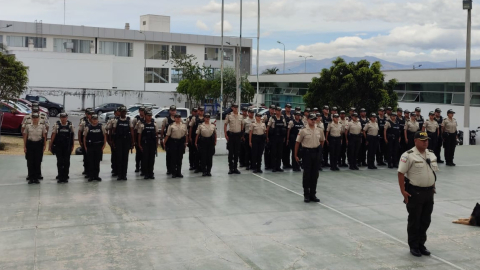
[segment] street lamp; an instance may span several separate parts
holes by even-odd
[[[470,79],[471,55],[471,20],[472,0],[463,0],[463,9],[468,10],[467,23],[467,33],[466,58],[465,81],[464,107],[464,145],[469,145],[469,139],[470,133],[469,129],[470,123]]]
[[[284,60],[283,69],[283,73],[285,73],[285,44],[279,41],[277,41],[277,43],[282,44],[284,47]]]
[[[145,42],[144,40],[144,93],[146,90],[146,81],[145,77],[146,71],[146,57],[147,49],[146,45],[147,47],[146,40],[146,34],[142,31],[140,31],[138,32],[144,35]]]
[[[306,64],[307,58],[312,57],[314,57],[312,55],[308,56],[303,56],[301,55],[298,57],[305,58],[305,74],[306,72]]]

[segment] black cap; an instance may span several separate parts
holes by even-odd
[[[265,106],[265,103],[262,103],[259,105],[264,106]]]
[[[310,114],[308,119],[313,120],[317,120],[317,118],[315,114],[311,114],[311,116]]]
[[[332,107],[331,111],[337,111],[339,109],[336,107]]]
[[[325,109],[329,110],[329,106],[328,105],[324,105],[323,108],[324,109]]]
[[[204,108],[202,107],[200,107],[199,106],[198,111],[204,111]]]
[[[122,112],[126,112],[127,110],[128,109],[124,106],[120,106],[122,107],[119,107],[119,111]]]
[[[435,115],[435,114],[432,110],[431,112],[430,110],[429,115]]]
[[[397,112],[400,112],[398,111],[403,112],[403,109],[400,107],[398,107],[397,110]]]
[[[258,113],[256,113],[255,116],[258,117],[262,117],[262,114]]]
[[[386,109],[386,110],[390,110],[391,112],[392,108],[393,107],[388,106]]]
[[[350,110],[351,111],[355,111],[357,109],[355,107],[351,107]]]
[[[181,114],[177,113],[178,114],[175,114],[174,118],[181,118]]]
[[[296,112],[297,111],[301,111],[301,107],[295,107]]]
[[[39,103],[37,102],[32,102],[32,106],[39,106]]]
[[[152,112],[150,111],[145,111],[145,115],[148,116],[152,116]]]
[[[425,140],[429,140],[429,138],[427,132],[421,131],[417,131],[414,136],[414,139],[418,139],[423,141]]]
[[[280,107],[276,107],[275,110],[277,111],[281,111],[283,109]]]
[[[97,114],[93,114],[92,117],[92,119],[98,119],[98,115]]]
[[[299,111],[297,111],[293,114],[296,115],[301,115],[301,112]]]
[[[337,114],[333,114],[333,118],[338,118],[340,116]]]
[[[193,108],[192,111],[193,112],[197,112],[197,108]]]
[[[416,107],[415,110],[417,112],[421,112],[421,108],[420,107]]]
[[[358,117],[358,112],[357,114],[356,112],[352,114],[352,117]]]
[[[317,118],[321,117],[321,113],[316,113]]]
[[[313,111],[318,111],[318,109],[319,108],[315,107],[314,106]]]
[[[310,113],[310,108],[305,108],[304,112],[306,112]]]
[[[175,105],[171,105],[169,109],[171,111],[176,110],[176,106]]]
[[[343,110],[339,112],[341,113],[339,114],[345,114],[345,111]]]
[[[292,105],[290,104],[286,104],[285,107],[288,108],[292,108]]]
[[[450,108],[447,112],[447,114],[453,113],[454,114],[456,113],[451,109]]]
[[[416,117],[416,114],[414,113],[412,113],[411,112],[410,117]]]
[[[140,106],[139,109],[139,111],[145,111],[145,107],[144,106]]]
[[[375,113],[371,113],[370,116],[371,117],[376,117],[377,115]]]
[[[60,113],[60,118],[64,118],[69,116],[68,115],[67,113]]]
[[[87,113],[85,114],[89,115],[93,115],[95,113],[93,111],[89,110],[85,112]]]
[[[248,108],[248,113],[254,113],[254,111],[251,107],[249,110]]]
[[[242,107],[241,110],[243,111],[247,111],[248,110],[247,107]]]
[[[385,108],[381,107],[377,110],[380,111],[384,111],[384,109]]]
[[[38,112],[39,110],[39,106],[32,106],[32,111]]]
[[[37,113],[32,113],[32,118],[39,118],[39,114]]]
[[[366,112],[366,109],[364,108],[362,108],[361,107],[360,112]]]
[[[269,109],[276,109],[276,106],[273,104],[272,103],[269,107]]]
[[[411,112],[407,109],[403,111],[405,112],[403,113],[409,113]]]
[[[397,117],[397,115],[395,114],[391,114],[390,117]]]
[[[205,113],[204,118],[210,118],[211,117],[210,113]]]
[[[435,111],[436,113],[440,113],[443,111],[439,108],[436,108]]]

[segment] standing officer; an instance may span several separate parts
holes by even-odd
[[[287,146],[291,148],[292,152],[292,163],[293,171],[297,171],[295,172],[301,171],[300,166],[295,159],[295,142],[298,135],[301,129],[305,127],[304,123],[301,119],[301,113],[299,112],[295,112],[295,114],[294,119],[289,122],[288,127],[288,135],[287,133],[288,142]],[[323,129],[321,132],[323,133]]]
[[[407,108],[405,111],[404,109],[404,118],[407,125],[408,120],[409,122],[410,120],[410,112]]]
[[[243,124],[243,118],[238,112],[238,104],[233,103],[231,107],[233,112],[226,116],[225,121],[224,129],[225,137],[227,141],[229,153],[228,156],[229,166],[229,170],[228,174],[241,174],[237,167],[238,165],[238,160],[240,152],[240,144],[242,136]],[[228,131],[226,130],[228,125]]]
[[[303,117],[302,120],[305,126],[308,125],[308,121],[310,114],[311,111],[310,108],[306,108],[304,111]]]
[[[346,134],[343,134],[342,132],[342,143],[339,157],[338,164],[341,167],[348,167],[348,165],[346,163],[346,158],[347,160],[346,154],[347,150],[346,139]],[[349,119],[346,115],[345,111],[341,110],[343,111],[340,111],[340,116],[339,123],[342,124],[344,131],[346,128],[347,123],[348,125]]]
[[[118,176],[117,180],[127,180],[127,173],[129,154],[129,150],[133,149],[135,143],[133,134],[134,132],[133,128],[133,124],[129,117],[126,116],[127,110],[125,106],[119,107],[120,116],[113,121],[112,125],[113,141],[113,145],[115,149],[116,159],[117,164],[116,168],[116,172]]]
[[[211,176],[211,170],[213,162],[213,156],[215,153],[215,148],[217,140],[216,126],[210,122],[211,115],[208,113],[204,115],[205,121],[201,124],[195,132],[196,132],[195,144],[199,150],[199,152],[201,155],[201,162],[200,160],[201,171],[203,172],[202,176]]]
[[[348,161],[350,170],[359,170],[357,163],[357,159],[359,152],[361,144],[362,134],[362,125],[358,119],[358,114],[356,113],[351,114],[352,120],[346,125],[346,129],[345,133],[346,137],[346,144],[348,147]]]
[[[367,123],[363,129],[363,134],[366,141],[366,146],[368,147],[368,151],[367,158],[368,169],[377,169],[374,162],[375,162],[375,156],[377,152],[379,136],[378,137],[379,131],[379,127],[377,122],[377,116],[375,113],[371,113],[370,118],[370,122]]]
[[[168,151],[170,146],[165,143],[164,138],[169,126],[175,122],[176,109],[176,105],[171,105],[169,109],[169,116],[165,118],[162,122],[162,126],[160,130],[161,134],[160,138],[162,145],[163,145],[166,152],[166,159],[167,175],[169,175],[173,172],[170,171],[172,159],[171,156],[171,151]]]
[[[404,152],[407,150],[405,140],[404,133],[406,122],[404,117],[403,116],[403,112],[402,108],[398,107],[397,110],[397,121],[399,122],[400,128],[400,145],[397,157],[396,156],[397,162],[399,161],[402,154]]]
[[[245,140],[245,138],[244,133],[242,135],[240,149],[239,160],[240,166],[238,167],[247,167],[245,159],[246,153],[245,154],[246,146],[247,144],[248,146],[248,141]],[[242,107],[241,110],[241,115],[244,120],[247,118],[248,118],[248,111],[247,107]],[[242,132],[244,132],[245,131],[243,129]]]
[[[251,168],[253,169],[252,173],[264,173],[261,169],[263,150],[264,152],[266,137],[266,127],[262,120],[262,114],[257,113],[255,117],[255,122],[251,124],[250,128],[249,139],[249,143],[251,147],[252,151],[251,162]]]
[[[41,165],[43,154],[45,150],[47,133],[46,126],[39,124],[39,117],[40,117],[38,113],[33,113],[31,116],[31,123],[26,125],[23,132],[24,150],[27,158],[28,176],[29,181],[28,184],[39,184],[39,178],[41,174]]]
[[[138,139],[137,143],[139,147],[142,154],[141,169],[145,179],[155,179],[154,174],[154,170],[155,158],[157,153],[158,143],[158,128],[156,124],[154,119],[152,119],[152,112],[148,110],[145,114],[145,118],[144,121],[139,122],[137,130],[138,135]]]
[[[387,121],[389,120],[392,114],[392,107],[388,106],[386,109],[386,115]]]
[[[304,170],[303,175],[304,203],[309,203],[310,201],[317,202],[321,202],[316,196],[316,191],[319,172],[319,168],[320,158],[319,147],[324,144],[325,138],[323,132],[315,126],[316,116],[312,114],[309,118],[308,124],[305,128],[301,129],[297,137],[294,151],[295,161],[300,165],[299,152],[299,147],[302,146],[302,166]]]
[[[290,147],[288,147],[288,143],[289,139],[287,136],[287,133],[285,133],[285,143],[283,147],[283,156],[282,158],[283,168],[286,169],[292,168],[292,163],[291,165],[290,158],[291,154],[290,151]],[[291,111],[292,109],[292,105],[290,104],[286,104],[285,107],[285,111],[283,114],[285,121],[287,125],[289,124],[292,119],[293,121],[294,116]]]
[[[246,166],[246,170],[250,170],[251,166],[251,147],[249,141],[249,137],[251,125],[255,122],[254,114],[254,110],[253,109],[249,109],[248,111],[248,115],[244,118],[244,124],[243,122],[244,130],[243,140],[244,142],[244,155],[245,153],[244,161]]]
[[[188,139],[189,156],[189,170],[195,170],[196,168],[196,154],[197,150],[195,146],[195,134],[192,134],[192,131],[189,130]],[[191,115],[188,117],[187,121],[187,125],[189,126],[191,122],[192,119],[197,116],[197,108],[193,108],[192,111]],[[196,132],[196,131],[197,130],[193,131]]]
[[[437,163],[444,163],[443,159],[442,161],[441,158],[441,151],[443,143],[443,133],[441,132],[440,131],[439,136],[437,141],[437,145],[435,150],[435,154],[437,158]],[[440,108],[436,108],[435,113],[435,120],[437,121],[440,130],[440,128],[443,122],[443,117],[441,116],[441,112],[442,112]]]
[[[271,169],[270,166],[271,162],[270,157],[271,159],[271,148],[269,143],[268,142],[265,144],[264,155],[265,170],[267,170]],[[271,116],[272,116],[275,114],[275,110],[276,106],[272,104],[272,105],[269,106],[269,111],[266,112],[263,117],[262,120],[264,123],[266,128]]]
[[[52,131],[50,147],[49,151],[56,155],[57,159],[58,180],[57,183],[68,183],[69,176],[70,160],[71,154],[74,148],[74,128],[72,123],[68,119],[68,115],[65,113],[60,113],[60,121],[57,121]]]
[[[384,127],[387,120],[387,119],[384,114],[385,109],[382,106],[378,111],[377,121],[379,128],[379,141],[378,139],[379,148],[378,146],[376,157],[378,166],[384,166],[386,165],[384,161],[387,159],[387,147],[384,138]]]
[[[182,123],[181,115],[177,113],[175,116],[175,123],[169,125],[166,135],[165,144],[170,140],[170,147],[168,151],[172,151],[170,155],[173,161],[170,163],[171,167],[169,170],[172,174],[172,178],[177,178],[175,177],[183,178],[183,175],[181,173],[182,163],[187,143],[186,139],[187,137],[187,126]]]
[[[88,174],[90,171],[88,167],[89,163],[87,156],[86,147],[84,144],[84,133],[85,127],[91,123],[91,118],[93,114],[93,112],[91,108],[87,108],[85,111],[85,117],[83,117],[80,121],[78,128],[78,139],[81,149],[82,147],[83,160],[83,164],[84,170],[81,174],[85,175],[85,178],[89,178]]]
[[[87,156],[89,163],[88,167],[89,171],[88,175],[89,177],[88,181],[90,182],[94,180],[101,181],[103,180],[99,177],[100,167],[100,163],[106,143],[106,134],[105,127],[101,124],[98,123],[98,117],[95,113],[91,117],[91,124],[89,124],[84,128],[84,132],[83,137],[85,149],[87,153]]]
[[[316,126],[321,129],[322,132],[324,132],[324,136],[326,134],[324,124],[322,120],[322,115],[321,113],[317,113],[316,115],[317,119],[316,122]],[[323,150],[321,146],[319,146],[320,162],[319,167],[319,171],[323,171],[322,167],[323,165]]]
[[[141,151],[141,145],[137,144],[138,140],[138,133],[134,131],[135,151],[136,151],[135,158],[135,173],[140,172],[141,166],[141,162],[143,155]],[[137,130],[140,124],[144,122],[145,118],[145,108],[146,107],[142,106],[139,109],[139,114],[132,120],[132,124],[134,128],[134,130]]]
[[[267,128],[267,142],[269,142],[271,146],[271,164],[272,172],[277,172],[277,171],[281,172],[285,171],[281,167],[281,161],[283,153],[283,147],[286,136],[286,125],[285,118],[281,114],[281,108],[277,107],[275,110],[275,115],[271,117],[268,123]]]
[[[344,134],[344,130],[343,126],[339,121],[339,114],[333,114],[333,122],[328,125],[326,136],[326,141],[329,146],[330,150],[330,170],[335,171],[339,171],[338,164],[338,160],[339,160],[342,141],[342,135]]]
[[[416,121],[417,121],[419,125],[419,129],[420,131],[423,130],[423,126],[425,121],[423,117],[421,115],[421,109],[420,107],[416,107],[415,109]]]
[[[354,113],[356,113],[356,109],[355,107],[351,107],[349,111],[349,117],[348,115],[349,119],[352,119]],[[358,118],[358,113],[357,115],[357,120]]]
[[[447,111],[447,118],[444,118],[442,125],[442,130],[444,143],[445,153],[445,160],[447,166],[457,166],[453,161],[458,137],[457,130],[458,125],[456,119],[452,117],[456,113],[451,109]]]
[[[358,163],[357,161],[358,166],[367,166],[367,161],[366,163],[367,157],[367,143],[366,145],[367,140],[363,135],[361,138],[361,144],[358,157]],[[366,114],[366,109],[361,107],[360,112],[360,116],[359,120],[362,126],[362,131],[363,131],[365,126],[369,121],[369,119]]]
[[[324,137],[326,137],[326,134],[328,126],[332,121],[332,119],[330,115],[329,114],[329,107],[328,105],[324,105],[322,112],[323,110],[322,120],[324,127]],[[322,148],[323,154],[323,167],[327,167],[331,165],[328,162],[329,147],[328,143],[326,144],[324,144]]]
[[[414,136],[417,131],[420,131],[419,124],[416,120],[416,115],[412,113],[411,115],[410,113],[410,120],[406,123],[404,137],[405,135],[405,140],[407,144],[407,148],[409,149],[413,148],[415,144],[414,141]]]
[[[438,123],[435,119],[435,114],[432,110],[430,113],[429,111],[429,119],[424,123],[422,131],[426,131],[430,139],[429,142],[428,149],[433,151],[434,152],[435,152],[439,135],[440,132]]]
[[[316,115],[318,112],[319,114],[319,110],[316,106],[315,108],[314,106],[313,111],[312,113]]]
[[[117,157],[116,148],[114,142],[115,138],[114,137],[113,124],[120,116],[120,108],[122,107],[118,107],[115,111],[114,113],[114,117],[108,121],[105,128],[107,133],[107,143],[109,144],[111,151],[111,159],[112,177],[118,176],[119,162],[117,162]]]
[[[193,143],[195,145],[196,132],[199,126],[204,123],[205,119],[204,118],[204,108],[200,107],[196,116],[192,118],[189,124],[189,133],[192,137]],[[200,153],[198,148],[197,147],[195,151],[196,155],[194,159],[194,165],[195,169],[194,173],[196,173],[203,172],[202,168],[200,168],[201,163],[202,153]]]
[[[33,103],[31,109],[32,107],[32,111],[31,113],[24,116],[21,126],[21,131],[23,135],[24,130],[27,125],[32,124],[32,115],[36,112],[39,116],[39,125],[44,125],[46,129],[48,134],[49,127],[49,123],[46,114],[39,111],[39,108],[38,103]],[[39,180],[43,180],[43,177],[41,172],[41,168],[40,166],[39,176],[37,177]],[[43,154],[42,156],[42,162],[43,160]],[[27,158],[26,156],[25,154],[25,158]],[[28,178],[27,176],[27,180],[29,180]],[[28,162],[27,165],[28,167]]]
[[[384,139],[387,146],[387,154],[388,168],[398,168],[398,158],[397,160],[398,154],[399,146],[401,138],[401,130],[399,121],[397,119],[397,114],[391,114],[390,119],[386,123],[384,129]]]
[[[431,222],[431,216],[433,209],[436,178],[435,171],[438,171],[438,167],[436,157],[431,150],[427,150],[429,138],[426,132],[416,132],[414,136],[415,147],[414,147],[403,154],[400,161],[400,165],[398,169],[398,179],[400,188],[408,213],[408,224],[407,228],[408,238],[408,242],[411,254],[417,257],[424,255],[429,256],[431,252],[424,246],[427,239],[427,231]]]

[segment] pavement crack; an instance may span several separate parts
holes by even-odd
[[[37,240],[38,226],[39,214],[41,202],[40,199],[40,187],[38,187],[38,198],[37,211],[35,228],[34,243],[34,252],[33,269],[36,270],[37,268]]]

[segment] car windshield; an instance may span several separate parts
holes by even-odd
[[[8,103],[13,107],[17,109],[19,111],[23,113],[27,113],[31,110],[24,105],[20,103],[16,103],[9,101]]]
[[[133,106],[129,108],[128,107],[128,112],[133,112],[137,110],[138,110],[139,107],[137,106]]]

